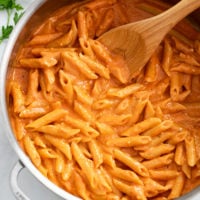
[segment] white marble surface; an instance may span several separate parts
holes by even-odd
[[[10,174],[13,167],[18,160],[18,158],[7,139],[6,134],[7,133],[2,132],[0,126],[0,200],[15,200],[15,198],[12,193],[10,186]],[[60,198],[51,192],[47,189],[32,176],[27,169],[23,169],[19,177],[19,185],[21,188],[31,200],[61,200],[61,198]],[[3,24],[5,24],[6,18],[6,12],[2,11],[0,11],[0,29]],[[22,4],[24,8],[26,8],[34,1],[32,0],[17,0],[17,2]],[[7,41],[4,41],[0,46],[0,62],[6,45]]]

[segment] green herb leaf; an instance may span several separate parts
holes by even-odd
[[[20,4],[16,4],[16,2],[14,0],[12,4],[12,9],[16,9],[17,11],[22,10],[23,10],[23,8]]]
[[[0,37],[0,43],[5,39],[7,39],[12,31],[13,30],[13,26],[11,25],[7,25],[9,26],[2,26],[2,35]]]
[[[16,3],[16,0],[0,0],[0,7],[1,11],[3,9],[16,9],[18,11],[23,9],[23,7],[19,4]]]
[[[12,25],[9,25],[5,27],[4,25],[2,28],[2,34],[3,38],[6,38],[4,39],[8,38],[13,29],[13,26]]]
[[[15,12],[14,18],[13,19],[16,26],[17,23],[24,13],[23,12],[21,13]]]
[[[0,0],[0,10],[5,10],[7,13],[7,24],[6,26],[2,26],[1,31],[2,32],[0,36],[0,45],[3,40],[8,38],[13,29],[13,25],[11,24],[10,23],[10,19],[15,9],[15,11],[13,19],[14,24],[16,25],[19,20],[23,14],[23,12],[19,13],[18,11],[23,10],[23,7],[19,4],[16,3],[16,0]]]
[[[0,8],[1,10],[6,9],[11,9],[12,8],[13,0],[0,0]]]

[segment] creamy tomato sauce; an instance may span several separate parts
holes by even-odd
[[[40,25],[20,49],[12,66],[8,69],[7,84],[7,96],[8,110],[14,134],[21,147],[30,158],[33,163],[43,175],[68,192],[85,199],[119,199],[123,200],[134,199],[174,199],[190,191],[199,185],[200,167],[200,133],[200,105],[200,49],[199,32],[187,21],[182,21],[164,39],[145,67],[130,80],[130,73],[122,56],[112,52],[96,39],[105,32],[117,26],[149,17],[169,8],[167,4],[158,1],[140,0],[110,0],[102,1],[85,1],[65,6],[54,13]]]

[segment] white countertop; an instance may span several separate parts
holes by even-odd
[[[17,162],[18,158],[7,139],[6,135],[7,134],[2,131],[0,126],[0,200],[15,200],[15,196],[14,198],[10,185],[10,175],[13,168]],[[31,175],[27,169],[23,169],[19,177],[19,183],[20,187],[28,197],[32,200],[62,200],[61,198],[51,192],[40,183]],[[25,8],[26,8],[35,0],[16,0],[18,4],[19,3]],[[0,29],[3,24],[5,24],[6,18],[6,12],[0,11]],[[7,41],[4,41],[0,46],[0,61],[3,54],[6,44]],[[196,200],[200,199],[200,191],[197,196],[192,199]],[[191,196],[184,198],[184,200],[191,200]]]
[[[10,174],[12,169],[17,162],[18,158],[11,146],[9,142],[5,133],[1,131],[1,127],[0,130],[0,200],[15,200],[15,197],[14,197],[10,187]],[[62,199],[55,195],[47,189],[32,176],[27,169],[23,169],[19,177],[19,185],[20,187],[28,197],[32,200],[60,200]],[[0,11],[0,31],[3,24],[4,25],[6,21],[6,12],[2,11]],[[17,3],[19,3],[25,8],[26,8],[34,1],[32,0],[17,0]],[[0,61],[7,43],[6,39],[0,46]]]

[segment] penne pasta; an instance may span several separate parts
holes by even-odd
[[[149,101],[147,101],[144,114],[144,119],[146,119],[151,118],[155,116],[155,110],[151,102]]]
[[[132,171],[128,170],[124,170],[120,168],[114,167],[116,168],[110,169],[107,170],[115,177],[121,179],[125,181],[129,181],[140,185],[143,185],[143,183],[137,174],[136,174]]]
[[[98,77],[95,73],[95,72],[90,69],[87,64],[82,61],[81,60],[79,56],[75,53],[69,52],[65,52],[63,53],[62,54],[62,55],[66,62],[67,62],[72,65],[73,65],[77,68],[79,72],[83,74],[86,78],[91,79],[97,79]]]
[[[141,152],[140,155],[146,159],[153,159],[160,156],[164,154],[168,154],[168,153],[172,152],[172,151],[174,148],[174,146],[169,144],[161,144],[161,145],[154,147],[149,148],[149,149],[144,152]]]
[[[110,79],[109,69],[105,67],[99,63],[91,59],[91,58],[81,54],[79,55],[81,60],[87,64],[94,72],[98,74],[102,77],[108,79]]]
[[[86,107],[77,101],[75,101],[74,104],[74,110],[85,120],[91,123],[94,123],[94,119],[92,113],[88,110],[90,109],[84,108]]]
[[[95,180],[94,167],[92,162],[84,156],[84,155],[77,144],[76,143],[72,143],[71,146],[72,154],[74,157],[76,161],[80,166],[83,170],[84,173],[85,171],[85,175],[89,182],[91,186],[91,187],[95,187]]]
[[[50,159],[44,159],[44,166],[46,170],[47,177],[59,187],[61,186],[61,184],[58,180],[56,174],[57,176],[56,172],[53,167],[53,161]]]
[[[140,175],[145,177],[149,175],[148,172],[148,171],[145,166],[133,158],[132,158],[123,152],[119,150],[115,149],[117,150],[114,150],[114,157],[129,167],[134,171]]]
[[[166,191],[166,188],[158,182],[157,182],[150,178],[146,178],[144,181],[145,186],[144,193],[145,191],[145,196],[149,198],[153,196],[159,195],[158,194],[163,192]]]
[[[74,100],[74,89],[73,87],[71,78],[62,70],[60,70],[59,73],[60,83],[63,89],[65,94],[64,97],[69,104],[72,105]]]
[[[42,69],[50,68],[56,65],[57,64],[57,60],[53,58],[49,57],[45,56],[47,57],[37,58],[24,58],[20,59],[20,62],[21,66],[29,68],[44,68]]]
[[[149,118],[141,122],[136,123],[133,127],[131,127],[124,132],[119,135],[125,136],[129,136],[133,135],[132,136],[140,134],[153,127],[154,127],[162,121],[158,118]]]
[[[51,158],[52,159],[57,158],[57,154],[51,149],[47,148],[42,148],[44,149],[38,149],[38,151],[39,155],[43,158]]]
[[[179,143],[176,148],[174,159],[176,164],[178,165],[182,165],[183,163],[184,158],[185,154],[185,151],[183,143]]]
[[[54,40],[49,43],[48,44],[47,46],[51,48],[64,47],[71,47],[75,42],[77,38],[78,32],[75,21],[73,20],[72,19],[71,27],[70,31],[66,34],[65,34],[62,36]]]
[[[184,87],[184,83],[182,82],[182,78],[183,78],[181,73],[179,72],[172,71],[174,72],[171,75],[171,83],[170,92],[172,100],[177,101],[183,101],[190,93],[191,92],[189,88],[188,90],[187,87]],[[183,88],[187,89],[183,91]]]
[[[27,96],[26,94],[25,104],[28,105],[34,101],[37,97],[39,82],[39,73],[37,69],[33,70],[30,70],[29,73],[29,82],[27,90]]]
[[[183,173],[178,176],[177,177],[174,182],[174,184],[170,193],[168,197],[170,199],[176,198],[181,195],[181,192],[184,186],[185,181],[185,177]]]
[[[85,55],[93,59],[95,59],[95,55],[90,44],[90,42],[82,37],[78,39],[80,40],[79,41],[84,54]]]
[[[19,145],[40,172],[60,188],[84,200],[164,200],[178,198],[200,185],[200,147],[199,125],[200,119],[200,44],[197,30],[184,21],[176,26],[177,31],[173,30],[166,36],[143,69],[133,74],[129,69],[122,51],[112,51],[103,44],[100,36],[113,28],[142,19],[149,17],[153,12],[162,11],[166,5],[148,0],[133,1],[125,0],[90,0],[64,5],[49,16],[37,28],[33,27],[35,31],[29,36],[17,50],[8,68],[6,79],[6,102],[11,126]],[[187,30],[191,30],[193,37],[187,35]]]
[[[108,90],[108,95],[111,96],[122,98],[124,98],[134,93],[135,92],[136,92],[142,88],[143,86],[139,84],[134,84],[130,85],[126,87],[121,89],[115,88]]]
[[[80,196],[81,197],[87,200],[87,199],[89,200],[89,195],[87,191],[86,186],[82,178],[78,173],[74,173],[74,178],[76,190],[77,192]]]
[[[40,35],[38,35],[34,36],[28,44],[32,46],[35,45],[43,45],[48,43],[56,39],[62,35],[62,33],[54,33],[48,34],[50,33],[46,34],[48,33]]]
[[[71,160],[72,158],[72,156],[69,144],[66,143],[66,141],[58,139],[58,138],[48,135],[45,135],[45,139],[49,142],[59,150],[65,155],[67,159]]]
[[[169,153],[171,154],[167,154],[153,159],[142,162],[143,165],[149,169],[151,169],[163,167],[170,164],[171,163],[172,163],[174,155],[173,153]]]
[[[35,107],[31,108],[27,108],[23,110],[19,113],[19,116],[22,118],[30,118],[34,119],[42,116],[48,113],[49,109],[49,108],[42,107],[38,108],[40,107],[34,108]]]
[[[81,132],[88,136],[95,137],[97,137],[99,134],[99,132],[95,129],[92,127],[91,127],[89,123],[78,119],[73,118],[73,117],[68,116],[65,118],[65,122],[70,125],[74,127],[76,129],[80,129]]]
[[[97,101],[93,103],[92,108],[98,110],[99,110],[111,107],[113,104],[114,103],[115,103],[113,100],[109,99],[99,99],[101,100],[97,100]]]
[[[67,112],[66,110],[62,109],[56,109],[39,118],[29,124],[28,124],[26,128],[31,129],[36,129],[44,125],[46,125],[59,119],[65,116]]]
[[[24,146],[25,150],[34,164],[34,165],[38,167],[39,166],[41,165],[41,158],[33,142],[29,136],[27,134],[24,138],[23,136]]]
[[[156,146],[161,144],[164,143],[172,138],[173,138],[174,134],[174,132],[169,131],[165,131],[163,132],[159,135],[155,137],[154,138],[151,143],[150,146]]]
[[[115,160],[114,159],[112,155],[104,152],[103,155],[103,163],[104,163],[112,168],[115,168],[116,166]]]
[[[77,15],[78,30],[79,38],[80,38],[84,41],[88,39],[88,31],[86,21],[86,12],[80,11],[79,11]]]
[[[133,109],[132,113],[133,113],[131,121],[132,124],[138,123],[142,118],[144,111],[145,113],[145,109],[147,102],[147,100],[139,99],[135,105],[134,105],[132,109]]]
[[[39,132],[43,133],[57,137],[64,138],[64,139],[68,139],[74,136],[80,132],[80,129],[74,129],[64,124],[63,125],[57,124],[53,125],[49,124],[51,125],[46,125],[42,126],[37,129]]]
[[[57,151],[57,156],[55,160],[55,171],[60,174],[61,173],[64,171],[65,165],[65,158],[63,154],[59,151]]]
[[[144,132],[143,135],[150,136],[155,136],[160,134],[160,133],[169,129],[172,127],[173,123],[171,120],[168,120],[164,121],[159,124],[151,129]]]
[[[76,96],[79,101],[86,104],[91,105],[93,102],[93,98],[90,96],[89,95],[87,92],[88,91],[86,91],[82,88],[78,86],[75,86],[73,87],[76,93]]]
[[[96,36],[98,37],[100,36],[107,31],[112,27],[112,25],[114,18],[114,14],[112,9],[110,9],[106,11],[102,20],[99,25],[97,30],[96,31]]]
[[[24,95],[21,88],[20,88],[19,84],[12,82],[11,85],[11,91],[13,99],[13,105],[14,113],[18,113],[22,111],[24,108],[25,100]]]
[[[103,156],[102,151],[99,145],[95,140],[91,140],[88,145],[89,147],[89,149],[91,153],[93,160],[95,168],[98,168],[103,162]]]
[[[188,133],[188,131],[181,131],[183,132],[178,132],[176,135],[171,137],[172,138],[168,140],[168,143],[171,144],[175,145],[185,140],[186,137]]]
[[[85,7],[91,9],[91,10],[98,9],[103,8],[101,7],[106,7],[106,6],[115,4],[117,1],[115,0],[107,0],[109,1],[103,0],[99,0],[101,1],[97,1],[89,2],[89,3],[85,5]]]
[[[114,179],[114,183],[117,188],[122,192],[128,195],[129,196],[135,196],[135,197],[137,200],[142,199],[140,200],[145,200],[147,199],[144,194],[143,188],[139,187],[140,186],[128,185],[125,183],[116,179]]]
[[[164,54],[162,62],[162,67],[165,72],[169,77],[170,75],[170,67],[172,60],[173,52],[172,47],[169,40],[167,39],[165,39],[164,42]]]
[[[108,146],[125,147],[135,147],[139,146],[148,145],[151,141],[151,137],[147,136],[131,136],[129,137],[125,137],[115,138],[111,140],[106,143]]]
[[[65,162],[65,165],[63,170],[61,174],[63,181],[67,182],[65,181],[69,180],[70,176],[71,177],[73,170],[73,163],[71,162]]]
[[[149,171],[150,173],[151,178],[159,180],[168,180],[176,178],[179,174],[180,173],[175,170],[151,170]]]
[[[130,114],[124,114],[120,115],[109,115],[102,117],[98,119],[100,122],[108,124],[112,126],[112,125],[117,126],[123,125],[127,123],[131,120],[132,115]]]
[[[158,68],[160,65],[159,59],[157,53],[158,55],[158,49],[152,56],[147,65],[145,73],[145,80],[148,82],[154,82],[157,78],[158,72]]]
[[[16,133],[15,131],[15,136],[19,142],[22,138],[23,140],[23,138],[26,134],[26,130],[23,125],[23,123],[20,119],[16,118],[15,121],[11,122],[13,121],[10,122],[15,124],[13,126],[15,127]]]
[[[194,139],[191,135],[187,135],[185,139],[185,146],[186,152],[187,162],[190,167],[192,167],[196,164],[197,160],[196,148]]]

